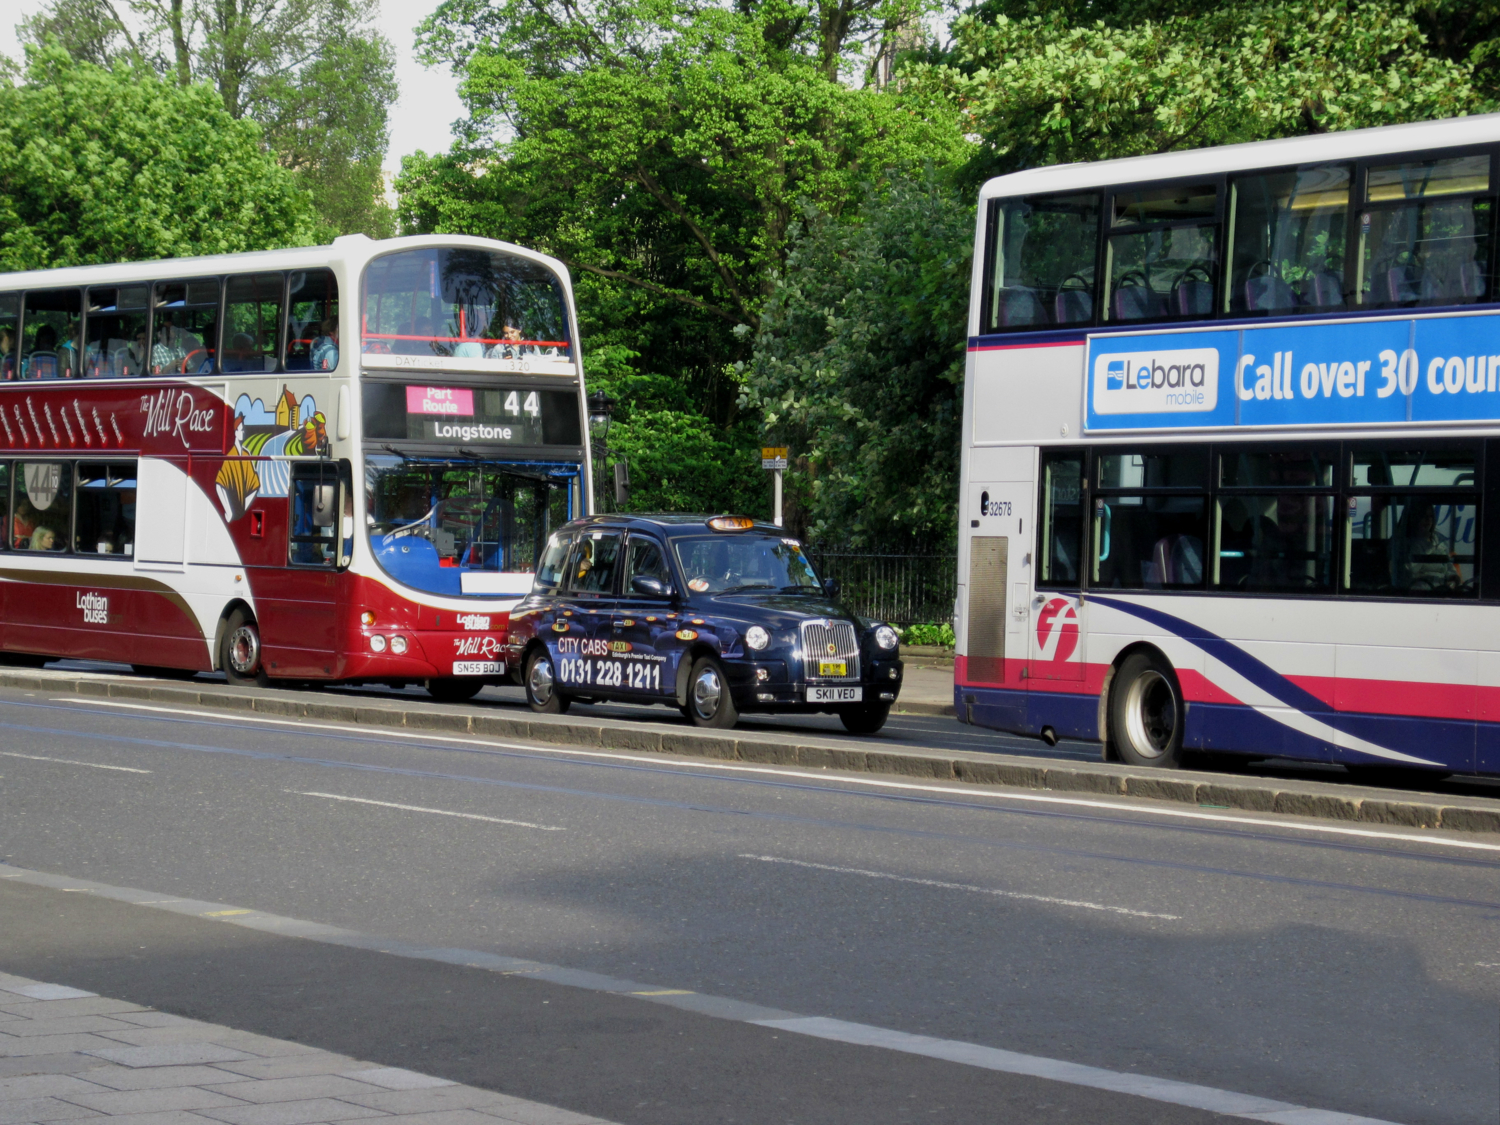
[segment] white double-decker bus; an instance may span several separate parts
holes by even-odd
[[[0,275],[0,657],[15,663],[73,656],[124,662],[158,672],[189,674],[221,668],[233,683],[285,679],[423,683],[439,698],[462,699],[503,674],[509,608],[526,593],[551,529],[591,509],[584,389],[570,282],[562,263],[516,246],[456,235],[376,241],[354,235],[322,247]]]
[[[1495,228],[1500,172],[1500,115],[1029,170],[987,182],[979,206],[964,406],[955,700],[961,720],[1005,731],[1100,741],[1127,763],[1170,766],[1190,749],[1444,772],[1500,774],[1500,313]]]

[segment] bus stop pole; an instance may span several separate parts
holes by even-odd
[[[777,468],[774,472],[774,522],[777,527],[783,527],[782,505],[783,501],[783,471]]]

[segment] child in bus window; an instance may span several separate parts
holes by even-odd
[[[331,371],[337,367],[339,358],[338,324],[336,317],[328,317],[320,325],[322,334],[313,341],[310,353],[312,369],[319,371]]]

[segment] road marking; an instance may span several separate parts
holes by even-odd
[[[357,803],[409,811],[441,815],[546,831],[562,831],[566,829],[558,826],[549,826],[515,820],[462,812],[424,807],[320,792],[283,790],[288,793],[339,801]]]
[[[1028,901],[1101,911],[1137,917],[1170,920],[1181,920],[1181,916],[1143,911],[1080,900],[1074,900],[901,875],[890,873],[823,864],[781,857],[749,854],[741,854],[738,858],[906,883]]]
[[[223,924],[338,946],[451,965],[462,965],[503,975],[524,972],[549,983],[592,991],[636,996],[644,1002],[662,1004],[682,1010],[806,1036],[936,1058],[975,1067],[1126,1094],[1274,1125],[1392,1125],[1396,1123],[1169,1079],[1112,1070],[961,1041],[942,1039],[824,1017],[810,1016],[688,990],[660,988],[589,972],[491,953],[403,942],[338,927],[254,911],[221,920]],[[40,872],[13,868],[0,874],[52,890],[71,882],[87,882]],[[234,910],[225,904],[185,900],[177,905],[161,905],[153,908],[190,916]],[[101,896],[132,904],[153,892],[94,883],[89,887]]]
[[[997,791],[976,786],[943,786],[815,771],[674,758],[659,754],[639,754],[562,748],[547,744],[529,744],[470,737],[462,738],[432,733],[301,721],[235,714],[234,723],[254,722],[298,729],[316,729],[355,735],[369,741],[400,738],[428,743],[501,748],[521,751],[541,757],[554,756],[589,758],[649,764],[659,768],[667,760],[675,768],[786,777],[815,781],[830,787],[835,783],[881,789],[964,796],[968,798],[1104,810],[1113,813],[1130,812],[1143,816],[1281,829],[1286,831],[1404,842],[1500,854],[1500,845],[1470,840],[1256,817],[1214,814],[1183,808],[1161,808],[1125,803],[1015,791]],[[223,712],[164,707],[78,697],[51,697],[49,701],[71,705],[91,705],[187,716],[198,720],[222,718]]]
[[[250,914],[252,911],[245,909],[230,909],[217,911],[206,912],[204,916],[209,917],[226,917]]]
[[[101,764],[68,759],[0,751],[0,756],[83,766],[99,769],[140,774],[151,774],[152,770]]]

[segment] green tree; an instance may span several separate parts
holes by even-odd
[[[857,221],[840,221],[812,211],[764,315],[743,400],[790,449],[797,462],[789,476],[790,526],[823,543],[889,550],[894,545],[940,545],[954,536],[966,317],[974,219],[973,204],[944,177],[930,172],[869,195]]]
[[[1337,1],[1321,6],[1284,2],[1190,7],[1148,2],[1108,7],[1104,19],[1085,3],[1063,3],[1036,14],[1014,16],[983,7],[955,24],[955,48],[948,60],[911,67],[906,79],[931,93],[947,95],[983,144],[971,167],[971,181],[1007,171],[1074,160],[1094,160],[1460,115],[1485,110],[1491,101],[1476,81],[1474,66],[1434,52],[1413,5]]]
[[[322,238],[357,231],[381,237],[394,232],[393,215],[384,200],[383,160],[388,141],[387,116],[397,94],[392,46],[371,27],[379,0],[54,0],[19,28],[24,40],[36,45],[55,40],[80,61],[148,67],[184,86],[197,82],[211,83],[231,118],[259,121],[266,142],[313,196],[323,225]]]
[[[0,80],[0,269],[11,270],[252,250],[311,243],[316,219],[308,195],[266,151],[256,123],[232,119],[213,90],[203,85],[176,86],[147,69],[105,68],[75,61],[59,48],[30,49],[23,81]]]

